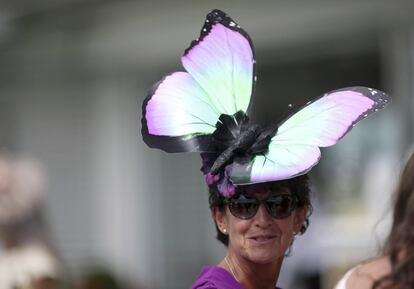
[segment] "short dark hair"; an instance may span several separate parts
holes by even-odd
[[[312,212],[312,207],[310,199],[311,190],[310,187],[310,180],[307,174],[299,176],[285,180],[269,182],[258,184],[251,184],[254,186],[267,186],[269,190],[274,191],[278,191],[282,189],[289,189],[291,193],[296,195],[298,198],[297,208],[302,208],[306,207],[308,210],[307,216],[305,221],[301,228],[300,233],[303,234],[307,229],[309,225],[309,217]],[[224,211],[226,207],[225,198],[224,196],[220,194],[215,186],[211,186],[209,189],[209,201],[210,209],[216,208],[221,211]],[[222,233],[219,229],[215,220],[214,221],[217,233],[216,238],[223,244],[227,247],[228,245],[229,239],[228,235]],[[244,187],[242,186],[236,188],[236,195],[238,192],[238,188]]]

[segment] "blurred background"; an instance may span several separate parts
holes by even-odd
[[[207,13],[214,8],[224,10],[249,33],[255,45],[258,75],[253,118],[256,122],[265,123],[279,120],[289,104],[300,104],[336,88],[359,85],[374,87],[386,91],[394,98],[391,106],[361,123],[335,147],[323,149],[321,162],[311,173],[314,190],[314,209],[309,230],[295,241],[292,256],[286,259],[279,283],[283,288],[308,289],[330,289],[349,267],[376,254],[388,230],[390,200],[406,151],[413,142],[414,122],[414,2],[401,0],[301,1],[195,1],[59,0],[0,0],[0,149],[7,159],[31,159],[42,165],[43,195],[29,207],[24,227],[41,233],[30,235],[50,249],[64,279],[83,288],[150,288],[163,289],[190,288],[202,265],[218,263],[224,255],[224,249],[215,238],[215,229],[208,210],[207,191],[200,171],[201,161],[197,154],[171,155],[147,148],[140,136],[141,105],[151,85],[172,71],[181,70],[180,57],[191,41],[197,38]],[[7,241],[3,244],[0,259],[10,253]],[[6,218],[4,227],[22,223]],[[26,183],[24,175],[18,181]]]

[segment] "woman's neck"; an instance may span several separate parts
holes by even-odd
[[[283,258],[281,258],[273,263],[261,264],[254,263],[241,257],[236,256],[229,253],[218,265],[230,272],[237,281],[242,284],[245,289],[274,289],[279,276],[280,270],[282,264]]]

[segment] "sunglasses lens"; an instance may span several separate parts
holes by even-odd
[[[270,215],[275,218],[280,219],[288,217],[292,212],[295,208],[296,202],[295,204],[294,198],[290,195],[277,195],[279,196],[274,196],[265,201],[265,204],[267,208]]]
[[[248,198],[243,195],[240,195],[239,197],[230,201],[229,206],[228,206],[230,211],[235,217],[243,219],[248,219],[253,217],[256,213],[258,209],[260,204],[259,201],[253,198]]]

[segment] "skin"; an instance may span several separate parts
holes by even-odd
[[[307,208],[299,208],[293,211],[291,215],[283,219],[276,219],[269,215],[262,204],[253,218],[246,220],[240,219],[232,215],[227,207],[225,211],[221,211],[216,208],[212,208],[212,214],[218,226],[222,232],[229,235],[229,245],[227,249],[227,255],[228,265],[224,259],[217,265],[223,268],[230,272],[233,271],[235,279],[239,281],[246,289],[274,289],[276,283],[279,275],[284,256],[292,241],[294,235],[298,233],[306,218]],[[265,199],[271,194],[268,192],[264,193],[260,192],[251,194],[260,199]],[[256,237],[271,237],[267,240],[259,239]]]
[[[357,267],[351,274],[349,278],[346,283],[346,287],[349,289],[371,289],[375,281],[388,274],[391,272],[391,265],[388,256],[383,256],[367,262]]]

